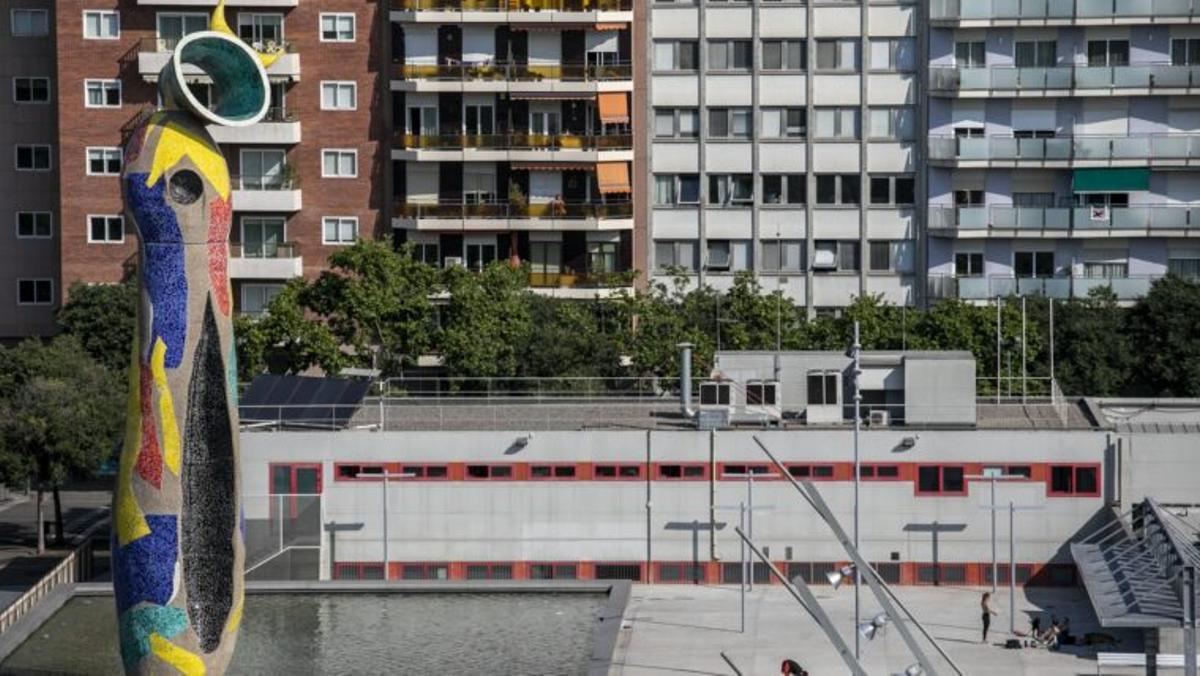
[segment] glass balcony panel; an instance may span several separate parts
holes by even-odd
[[[1114,137],[1112,140],[1112,155],[1113,159],[1144,159],[1150,157],[1150,141],[1149,137],[1143,136],[1135,136],[1131,137]]]
[[[1013,157],[1029,160],[1038,160],[1045,159],[1046,155],[1046,146],[1045,139],[1024,139],[1011,139],[1015,146],[1014,151],[1017,154]],[[1006,141],[1010,139],[1002,139]]]
[[[958,140],[958,157],[962,160],[984,160],[988,159],[988,154],[989,138],[963,138]]]
[[[1043,139],[1045,151],[1045,159],[1054,160],[1065,160],[1071,157],[1071,138],[1053,138],[1051,139]]]
[[[1107,160],[1110,156],[1110,139],[1106,137],[1076,137],[1074,140],[1074,150],[1076,159],[1085,160]]]
[[[1153,77],[1153,86],[1158,87],[1181,88],[1191,86],[1191,82],[1196,81],[1192,72],[1193,68],[1188,66],[1159,65],[1141,67],[1146,71],[1145,80],[1140,86],[1150,86],[1151,76]]]
[[[957,149],[956,139],[949,137],[930,137],[929,142],[929,155],[930,159],[941,160],[953,159],[956,157]]]
[[[957,279],[958,292],[959,298],[971,300],[980,300],[992,297],[994,294],[989,293],[989,279],[982,277],[961,277]]]
[[[1148,87],[1152,81],[1152,70],[1156,67],[1150,66],[1122,66],[1113,68],[1113,85],[1117,87],[1132,87],[1141,88]]]
[[[1151,154],[1152,159],[1183,159],[1196,156],[1191,154],[1193,150],[1200,150],[1200,148],[1193,149],[1192,137],[1186,136],[1150,136]]]
[[[1154,13],[1151,0],[1115,0],[1113,12],[1117,16],[1127,17],[1132,16],[1142,17],[1147,16],[1152,16]],[[1096,4],[1108,4],[1106,2]]]
[[[1076,88],[1085,89],[1110,88],[1112,80],[1112,69],[1105,67],[1080,67],[1075,69],[1075,84]]]
[[[1019,139],[1002,137],[992,137],[988,139],[990,155],[991,159],[1002,160],[1011,160],[1017,158],[1018,154],[1017,148]]]
[[[1146,222],[1134,227],[1146,227],[1176,229],[1183,229],[1188,227],[1191,208],[1183,207],[1163,206],[1161,207],[1143,207],[1148,212]]]
[[[1094,210],[1088,207],[1077,207],[1073,209],[1073,225],[1075,229],[1099,229],[1106,230],[1111,227],[1109,210]]]
[[[1115,229],[1143,229],[1149,226],[1150,211],[1150,207],[1138,206],[1133,207],[1111,208],[1110,213],[1111,226]]]
[[[1107,280],[1111,283],[1112,289],[1119,299],[1124,300],[1132,300],[1146,295],[1149,291],[1152,279],[1144,277],[1140,278],[1119,278]]]
[[[1022,82],[1020,75],[1021,70],[1013,68],[997,68],[991,70],[991,87],[997,89],[1016,89]]]
[[[1025,229],[1040,229],[1045,225],[1044,213],[1044,209],[1037,207],[1016,207],[1014,210],[1016,214],[1016,221],[1017,227]]]
[[[1022,89],[1043,89],[1050,88],[1050,75],[1054,68],[1045,68],[1038,67],[1034,68],[1017,68],[1018,86]]]
[[[1049,18],[1069,18],[1074,16],[1074,0],[1049,0],[1047,13]]]
[[[1046,226],[1047,229],[1061,230],[1066,230],[1070,228],[1071,210],[1068,208],[1044,208]]]
[[[946,207],[931,206],[928,211],[928,227],[931,229],[952,229],[956,227],[955,216],[955,209]]]
[[[960,229],[986,229],[988,226],[988,207],[962,207],[957,209],[958,225]]]
[[[1200,227],[1200,207],[1191,207],[1187,208],[1188,216],[1187,222],[1189,227]]]
[[[993,17],[993,2],[990,0],[961,0],[958,4],[958,10],[962,19],[987,19]],[[994,4],[998,13],[1001,6],[1008,4],[1015,4],[1015,0],[994,0]]]
[[[1194,11],[1192,4],[1192,0],[1154,0],[1151,15],[1166,16],[1190,16]],[[1119,3],[1126,0],[1118,0]]]
[[[1113,9],[1113,0],[1078,0],[1076,4],[1076,10],[1079,17],[1107,17],[1112,15]]]
[[[996,228],[1009,229],[1017,227],[1017,211],[1014,207],[1008,206],[993,206],[989,208],[991,221],[992,226]]]
[[[988,296],[984,297],[1006,296],[1013,295],[1017,290],[1017,280],[1010,277],[992,277],[988,279]]]
[[[994,78],[989,78],[989,74],[994,72],[996,82],[995,86],[1003,88],[999,83],[1005,74],[1012,72],[1003,70],[997,71],[992,71],[986,68],[959,69],[959,88],[963,90],[985,90],[992,86],[991,80]],[[1015,73],[1013,73],[1013,83],[1009,84],[1007,88],[1012,88],[1015,84]]]
[[[1072,86],[1073,80],[1072,68],[1068,67],[1058,67],[1046,69],[1046,88],[1051,89],[1067,89]]]
[[[1047,0],[1021,0],[1020,15],[1021,18],[1043,18],[1047,16],[1048,6]]]

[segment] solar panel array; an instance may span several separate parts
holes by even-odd
[[[360,407],[370,386],[370,381],[358,379],[324,378],[288,375],[258,375],[239,401],[239,413],[242,424],[276,423],[282,426],[342,429],[347,427],[350,420]]]

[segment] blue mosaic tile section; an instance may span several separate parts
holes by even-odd
[[[176,212],[167,204],[165,197],[165,179],[161,179],[148,188],[145,184],[148,173],[135,173],[127,176],[125,183],[125,202],[136,223],[142,243],[143,263],[142,278],[152,306],[152,335],[148,345],[153,345],[155,337],[161,337],[166,345],[165,367],[175,369],[181,364],[187,335],[187,304],[188,286],[185,273],[183,238]]]
[[[170,600],[173,592],[174,578],[178,549],[178,520],[174,515],[145,515],[151,533],[124,546],[114,546],[113,551],[113,580],[118,614],[142,602],[164,605]]]

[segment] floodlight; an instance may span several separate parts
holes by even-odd
[[[868,622],[860,623],[857,627],[859,634],[869,641],[873,639],[877,633],[885,627],[888,622],[888,616],[884,613],[879,613]]]
[[[826,576],[833,588],[838,589],[845,579],[853,575],[855,571],[855,564],[849,564],[837,570],[826,572]]]

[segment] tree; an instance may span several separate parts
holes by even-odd
[[[711,371],[713,353],[715,349],[715,303],[711,301],[713,290],[704,288],[688,292],[686,277],[677,274],[673,281],[671,290],[662,282],[653,283],[647,292],[630,296],[622,295],[617,300],[624,315],[635,318],[630,332],[621,351],[631,358],[631,376],[676,379],[679,373],[678,343],[693,343],[693,375],[698,377]],[[706,324],[698,323],[707,318]]]
[[[290,281],[270,303],[266,313],[260,317],[237,316],[234,321],[235,337],[237,345],[239,380],[249,380],[262,372],[293,374],[303,372],[317,364],[328,373],[338,373],[345,360],[338,338],[334,336],[325,323],[310,315],[300,301],[308,287],[303,278]]]
[[[118,284],[88,284],[76,283],[71,286],[67,301],[58,312],[57,320],[65,332],[76,337],[90,356],[114,371],[121,372],[129,366],[129,349],[135,328],[138,299],[137,279],[129,278]]]
[[[1063,391],[1071,395],[1116,396],[1124,392],[1132,372],[1134,361],[1134,353],[1129,334],[1125,329],[1127,311],[1117,306],[1115,294],[1108,288],[1092,289],[1088,298],[1056,304],[1055,328],[1056,356],[1056,377]]]
[[[449,293],[441,336],[441,351],[448,374],[452,376],[482,378],[511,378],[519,373],[522,347],[528,340],[532,330],[531,314],[525,287],[526,273],[503,262],[494,262],[477,274],[459,266],[454,266],[444,271],[445,286]]]
[[[614,312],[609,311],[613,304],[604,300],[579,301],[548,298],[529,293],[525,299],[529,307],[531,324],[535,328],[521,347],[519,358],[519,374],[524,377],[557,378],[579,378],[584,377],[611,378],[623,375],[620,363],[620,347],[622,341]]]
[[[1135,305],[1128,317],[1127,331],[1140,359],[1130,390],[1143,395],[1177,397],[1193,397],[1200,394],[1200,283],[1170,275],[1153,283],[1148,294]]]
[[[0,405],[7,413],[0,421],[0,445],[5,459],[0,464],[6,481],[14,483],[32,482],[37,490],[38,553],[44,550],[42,507],[44,488],[49,487],[54,491],[56,538],[61,545],[64,537],[59,487],[68,477],[87,477],[113,454],[122,427],[124,399],[118,376],[89,357],[78,340],[72,336],[60,336],[46,344],[30,339],[13,348],[0,350],[0,368],[5,384]]]

